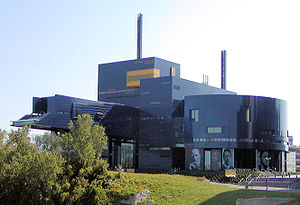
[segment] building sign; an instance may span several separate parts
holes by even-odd
[[[225,176],[228,177],[236,177],[236,170],[232,169],[226,169],[225,172]]]

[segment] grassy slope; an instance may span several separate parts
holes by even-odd
[[[298,193],[270,192],[245,190],[237,189],[222,185],[218,185],[202,182],[203,178],[177,175],[152,174],[123,173],[123,177],[119,182],[115,184],[111,190],[112,195],[117,193],[121,196],[128,196],[141,190],[147,189],[151,192],[151,196],[146,200],[154,200],[156,204],[192,204],[190,205],[199,204],[235,204],[237,198],[245,198],[268,197],[290,197],[298,199],[296,204],[300,204],[300,194]],[[173,196],[170,199],[166,199],[162,196]]]

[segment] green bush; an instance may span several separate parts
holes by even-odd
[[[126,172],[133,173],[135,173],[135,170],[133,169],[126,169]]]
[[[189,170],[184,170],[177,173],[179,174],[191,176],[204,177],[209,180],[214,182],[231,183],[237,183],[241,181],[242,179],[245,180],[251,173],[254,176],[258,173],[251,170],[236,170],[236,176],[234,177],[226,177],[225,175],[225,171],[223,170],[215,170],[217,171],[209,170],[210,171],[202,170],[191,171]]]
[[[107,170],[108,163],[100,158],[103,150],[106,146],[107,138],[103,127],[95,125],[93,121],[89,115],[78,116],[76,128],[71,121],[69,124],[69,132],[63,134],[60,138],[54,136],[55,140],[50,138],[49,135],[37,138],[36,143],[38,146],[33,145],[30,140],[28,127],[23,128],[9,133],[0,130],[0,204],[104,204],[110,201],[107,192],[114,182],[115,178]]]

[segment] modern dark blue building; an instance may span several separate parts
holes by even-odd
[[[255,96],[227,95],[199,95],[195,96],[185,96],[185,144],[187,160],[186,167],[194,160],[191,158],[192,150],[198,149],[199,154],[204,157],[201,160],[201,169],[218,169],[222,168],[221,161],[226,168],[224,158],[225,152],[230,155],[228,166],[236,168],[253,168],[264,169],[271,168],[274,170],[284,170],[285,153],[288,149],[287,129],[286,124],[287,118],[286,114],[287,110],[286,102],[282,100],[271,98]],[[194,118],[191,113],[197,113]]]
[[[287,151],[286,102],[278,99],[255,96],[242,96],[230,91],[210,86],[205,83],[198,83],[180,78],[180,65],[155,57],[118,62],[99,64],[98,97],[98,102],[58,95],[44,98],[33,98],[33,113],[13,122],[14,126],[30,125],[34,128],[56,131],[67,131],[67,125],[70,120],[76,122],[76,115],[86,113],[91,114],[96,123],[105,126],[109,139],[109,148],[104,154],[113,168],[120,163],[123,167],[142,169],[168,169],[172,167],[179,167],[183,169],[215,170],[237,168],[251,168],[285,170],[285,157]]]

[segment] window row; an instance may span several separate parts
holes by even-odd
[[[147,69],[131,71],[127,71],[126,75],[127,87],[139,87],[140,85],[140,80],[142,79],[151,78],[155,78],[160,77],[160,70],[158,69],[152,68],[154,69]]]
[[[160,120],[167,119],[171,119],[171,117],[169,116],[156,116],[158,117],[152,116],[154,117],[141,117],[140,120]]]
[[[189,110],[189,117],[190,121],[194,122],[198,122],[199,120],[199,109],[193,109]],[[251,117],[252,115],[251,108],[247,108],[246,111],[245,116],[245,120],[246,122],[250,122],[252,121],[252,117]]]
[[[249,142],[254,143],[252,142],[261,143],[265,143],[282,144],[287,145],[288,143],[287,141],[277,140],[264,139],[242,138],[193,138],[193,142]]]
[[[194,122],[198,122],[199,120],[199,110],[198,109],[194,109],[189,111],[189,115],[190,121]]]

